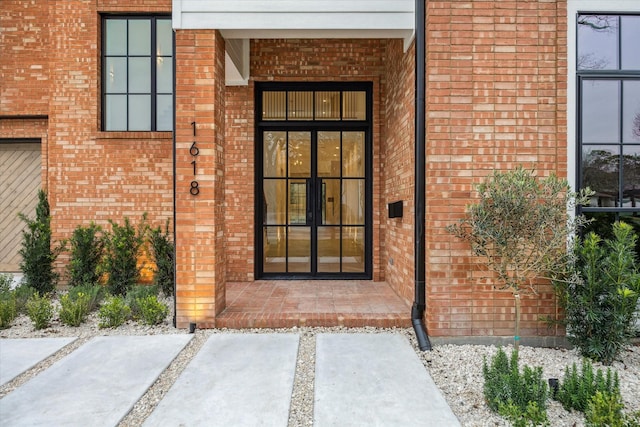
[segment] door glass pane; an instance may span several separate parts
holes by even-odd
[[[286,132],[274,132],[268,131],[263,133],[263,175],[266,177],[286,177]]]
[[[322,225],[336,225],[340,224],[340,179],[323,179],[321,182],[321,205]]]
[[[640,145],[632,145],[623,147],[623,194],[622,207],[640,207]]]
[[[582,15],[578,17],[578,47],[577,68],[580,70],[607,70],[618,69],[618,17],[606,15]]]
[[[286,180],[268,179],[263,180],[264,201],[263,212],[263,218],[264,224],[285,224],[286,214]]]
[[[640,80],[625,80],[623,83],[623,142],[628,143],[640,143]]]
[[[150,58],[129,58],[129,93],[151,93],[151,71]]]
[[[127,95],[105,95],[105,102],[106,106],[105,117],[106,121],[105,128],[108,131],[122,131],[127,130]]]
[[[340,272],[340,227],[319,227],[317,232],[318,236],[318,264],[317,266],[318,272]]]
[[[129,131],[147,131],[151,130],[151,95],[129,95]]]
[[[263,271],[275,273],[282,272],[286,272],[286,227],[266,226],[263,229],[263,250],[264,256]]]
[[[313,92],[304,92],[292,91],[288,93],[288,120],[313,120]]]
[[[342,175],[345,177],[364,177],[364,132],[342,132]]]
[[[366,120],[366,92],[361,91],[355,92],[343,92],[343,101],[342,120]]]
[[[621,68],[625,70],[640,70],[640,16],[621,16]]]
[[[289,183],[289,224],[306,224],[307,220],[307,180],[291,180]]]
[[[590,143],[619,142],[619,133],[620,113],[619,109],[620,91],[620,81],[602,80],[582,80],[582,143]]]
[[[106,48],[105,55],[127,55],[127,21],[118,19],[109,19],[105,21],[106,23]]]
[[[263,120],[286,120],[286,92],[282,91],[277,92],[263,92],[262,107],[262,116]]]
[[[310,227],[288,227],[288,255],[287,259],[289,272],[308,273],[311,271],[311,231]]]
[[[156,54],[159,56],[172,56],[173,54],[172,38],[173,34],[171,20],[169,19],[158,19],[156,22]]]
[[[592,198],[590,206],[599,207],[616,207],[618,203],[619,173],[619,150],[617,146],[583,146],[582,160],[583,164],[582,168],[583,180],[581,188],[589,187],[596,193]]]
[[[288,132],[289,162],[289,177],[310,177],[311,149],[311,134],[308,132]]]
[[[158,131],[171,131],[173,128],[173,99],[172,95],[157,95],[156,114],[157,115],[156,120],[157,120],[156,127]]]
[[[364,209],[365,195],[364,188],[365,190],[364,179],[353,179],[349,180],[343,180],[342,207],[342,224],[364,224],[364,218],[365,214]]]
[[[107,75],[106,76],[106,93],[127,93],[127,58],[114,57],[112,58],[106,58]]]
[[[340,120],[340,92],[319,91],[315,93],[315,120]]]
[[[317,137],[317,171],[318,177],[340,177],[340,132],[318,132]]]
[[[359,272],[361,273],[365,271],[365,260],[364,227],[344,227],[342,237],[342,272]]]
[[[156,62],[157,62],[156,71],[156,89],[158,93],[173,93],[173,66],[171,58],[167,58],[159,57]]]
[[[131,19],[129,22],[129,55],[144,55],[148,56],[151,55],[151,24],[150,20],[136,19]]]

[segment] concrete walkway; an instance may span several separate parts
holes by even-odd
[[[193,335],[156,335],[95,337],[7,395],[0,400],[0,426],[116,426],[190,340]],[[287,426],[300,337],[296,334],[267,333],[263,334],[212,334],[145,422],[146,426]],[[459,423],[405,337],[393,334],[317,334],[316,339],[314,426],[395,426],[424,425],[455,426]],[[41,354],[40,361],[56,350],[48,339],[4,340],[0,341],[0,365],[3,378],[16,375],[16,366],[25,354]],[[58,349],[66,344],[58,342]]]

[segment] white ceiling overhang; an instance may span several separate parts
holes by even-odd
[[[405,50],[409,47],[414,35],[415,20],[414,15],[414,0],[233,0],[173,0],[173,29],[218,29],[226,41],[226,84],[237,85],[247,84],[249,77],[249,39],[256,38],[377,38],[392,38],[403,39]]]

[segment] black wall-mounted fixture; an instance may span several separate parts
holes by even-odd
[[[389,203],[388,206],[388,214],[389,218],[401,218],[403,215],[403,201],[396,201],[398,202]]]

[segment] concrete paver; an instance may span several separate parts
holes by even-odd
[[[13,426],[115,426],[127,413],[163,371],[191,339],[192,335],[155,335],[151,336],[109,336],[95,337],[88,342],[0,400],[0,425]]]
[[[316,360],[314,426],[318,427],[335,426],[409,426],[426,425],[454,427],[460,424],[405,337],[392,334],[319,334],[316,338]]]
[[[0,385],[4,385],[35,365],[53,354],[78,338],[72,337],[57,337],[55,338],[10,339],[0,340]]]
[[[217,334],[210,337],[145,423],[144,426],[287,426],[299,341],[299,335],[272,333],[268,334]]]

